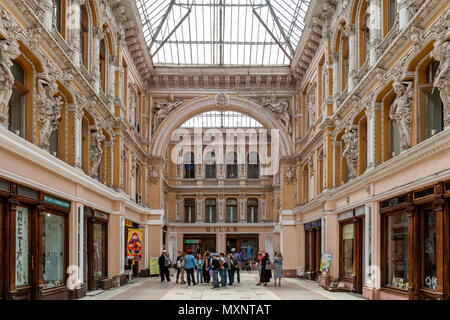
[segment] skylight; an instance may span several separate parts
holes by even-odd
[[[304,20],[310,0],[136,0],[143,26],[143,32],[155,65],[251,65],[289,65],[297,46],[304,27]]]
[[[239,127],[244,128],[259,128],[263,127],[259,122],[252,118],[244,114],[232,111],[209,111],[211,112],[206,112],[189,119],[180,127],[185,128],[200,128],[198,127],[207,128],[235,128]]]

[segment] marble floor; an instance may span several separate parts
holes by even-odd
[[[268,286],[264,287],[256,285],[258,277],[257,272],[241,272],[241,279],[240,283],[236,283],[232,286],[222,287],[213,290],[210,285],[202,284],[197,285],[175,284],[175,277],[171,277],[172,282],[161,282],[159,277],[142,278],[138,279],[133,283],[125,285],[119,288],[101,292],[93,296],[85,296],[82,300],[361,300],[362,296],[340,292],[330,292],[318,287],[317,282],[307,280],[292,278],[284,278],[281,282],[281,286],[273,287],[273,280]]]

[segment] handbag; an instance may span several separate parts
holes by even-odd
[[[267,260],[265,266],[265,270],[266,270],[270,271],[272,267],[272,262],[269,260]]]

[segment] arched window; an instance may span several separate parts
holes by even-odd
[[[248,160],[247,167],[248,165],[247,175],[249,179],[255,179],[259,178],[259,158],[257,153],[255,152],[250,152],[248,155]]]
[[[369,7],[366,5],[367,6],[366,11],[363,18],[362,35],[361,41],[363,41],[363,60],[362,64],[364,64],[364,62],[368,61],[370,49],[370,27],[369,29],[370,23],[370,16]]]
[[[205,222],[208,223],[216,223],[216,200],[212,198],[210,199],[206,199],[205,202],[205,210],[206,208],[205,217]]]
[[[349,73],[349,42],[347,37],[345,37],[342,42],[342,90],[344,90],[347,86],[348,79]]]
[[[423,141],[442,131],[444,127],[443,106],[439,89],[432,86],[437,75],[437,71],[439,67],[439,62],[433,60],[422,68],[422,84],[419,85],[419,108],[420,112],[419,121],[420,129],[419,140]]]
[[[238,222],[237,209],[237,200],[233,198],[231,199],[227,199],[226,204],[226,222],[229,223],[236,223]]]
[[[247,204],[247,222],[250,223],[257,223],[258,221],[258,199],[251,198],[253,199],[248,199]]]
[[[101,89],[105,94],[106,90],[106,48],[104,39],[103,38],[100,42],[99,54],[99,58],[100,78],[100,84]]]
[[[184,174],[184,178],[187,179],[191,179],[195,178],[195,170],[194,157],[194,153],[190,152],[191,153],[186,153],[184,156],[184,169],[185,167]]]
[[[208,152],[205,157],[205,178],[210,179],[215,179],[216,177],[216,164],[215,153],[213,152]]]
[[[86,5],[82,5],[80,9],[80,45],[81,61],[83,65],[87,68],[88,66],[88,55],[89,45],[88,33],[89,29],[88,20],[88,15],[86,7]]]
[[[195,223],[195,199],[185,199],[184,202],[185,213],[185,217],[184,222],[187,223]]]
[[[10,69],[14,78],[14,83],[12,92],[11,97],[8,104],[8,129],[15,133],[25,139],[26,117],[26,110],[25,97],[28,92],[28,90],[25,85],[25,72],[21,65],[17,61],[13,61],[13,63]]]
[[[319,193],[323,192],[324,186],[324,153],[322,149],[319,154],[319,159],[318,157],[319,162],[318,171],[319,169],[318,176],[318,181],[317,181],[319,189]]]
[[[238,176],[237,156],[237,153],[233,152],[231,152],[227,154],[226,161],[227,178],[237,178]]]

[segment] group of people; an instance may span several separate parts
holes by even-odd
[[[240,281],[240,272],[242,263],[241,254],[233,248],[229,254],[221,253],[211,253],[207,251],[202,255],[198,253],[194,255],[192,251],[185,252],[180,252],[176,260],[175,266],[177,270],[176,283],[186,284],[184,276],[186,273],[187,282],[188,286],[200,284],[211,284],[213,289],[215,288],[231,286],[235,283],[235,275],[238,284]],[[259,277],[258,285],[266,286],[272,277],[272,265],[274,265],[274,270],[275,286],[277,278],[280,287],[283,274],[282,268],[283,262],[283,258],[281,252],[275,253],[275,257],[273,264],[267,252],[264,255],[260,252],[257,259],[257,266]],[[165,279],[170,282],[169,269],[171,262],[167,251],[163,250],[158,262],[160,269],[161,283]]]

